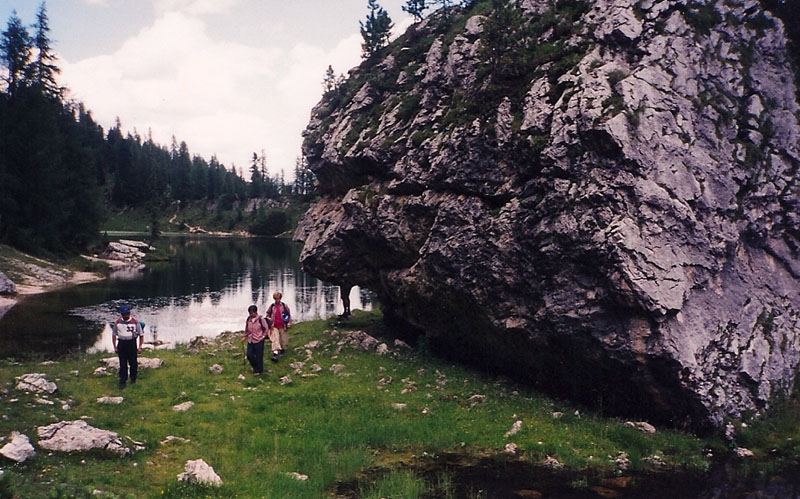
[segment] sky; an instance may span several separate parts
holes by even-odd
[[[174,138],[187,143],[190,153],[210,159],[212,155],[229,168],[246,169],[254,153],[265,153],[270,176],[284,172],[287,180],[292,179],[296,160],[301,153],[302,132],[308,122],[312,107],[321,99],[324,74],[330,64],[338,76],[361,63],[359,23],[367,18],[367,0],[46,0],[52,45],[62,72],[58,82],[69,89],[68,97],[84,103],[98,123],[108,130],[119,117],[124,133],[136,131],[145,139],[150,132],[155,142],[168,147]],[[14,10],[26,26],[33,25],[40,0],[0,0],[3,32]],[[377,0],[395,22],[394,34],[401,33],[413,20],[402,10],[405,0]]]

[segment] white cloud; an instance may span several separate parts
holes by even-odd
[[[83,0],[84,3],[91,5],[97,5],[106,6],[108,0]]]
[[[75,62],[63,61],[63,80],[77,99],[84,102],[100,123],[109,128],[118,115],[125,129],[130,131],[135,127],[143,136],[151,128],[155,141],[166,145],[170,143],[172,135],[187,142],[191,151],[208,159],[214,153],[226,165],[243,164],[252,152],[268,147],[266,120],[270,93],[267,89],[276,75],[273,69],[280,61],[281,51],[247,46],[238,43],[212,40],[208,35],[202,20],[173,12],[167,14],[126,42],[113,54],[94,57]]]
[[[168,12],[179,12],[196,15],[223,12],[231,8],[237,4],[239,0],[152,0],[157,16]]]
[[[332,65],[337,74],[344,73],[361,62],[361,36],[356,32],[332,46],[320,46],[305,42],[289,47],[262,47],[212,38],[207,28],[208,20],[196,14],[229,7],[237,0],[152,0],[160,13],[154,22],[123,43],[116,52],[76,61],[62,60],[62,83],[71,89],[74,97],[85,103],[99,123],[108,129],[119,116],[125,131],[136,130],[145,137],[150,129],[155,141],[168,146],[173,136],[187,143],[191,152],[209,160],[214,153],[225,166],[245,167],[254,153],[265,149],[270,174],[277,175],[282,168],[289,179],[292,175],[296,157],[301,153],[302,131],[308,122],[311,108],[321,99],[323,78],[328,65]]]

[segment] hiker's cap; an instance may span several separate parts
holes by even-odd
[[[131,312],[131,308],[128,306],[122,306],[120,309],[120,313],[123,315],[128,314]]]

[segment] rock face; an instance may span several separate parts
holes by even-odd
[[[444,353],[508,372],[557,393],[654,422],[712,428],[726,417],[769,408],[774,396],[790,391],[800,359],[800,209],[797,174],[800,163],[798,109],[782,24],[754,0],[709,3],[593,0],[560,10],[549,2],[528,0],[512,14],[529,35],[502,45],[483,35],[491,19],[456,10],[435,14],[410,29],[398,43],[351,71],[347,83],[325,95],[314,109],[305,134],[304,151],[317,178],[321,199],[307,211],[294,237],[305,242],[300,261],[308,272],[335,283],[357,283],[378,293],[388,319],[426,336]],[[498,47],[503,58],[481,47]]]

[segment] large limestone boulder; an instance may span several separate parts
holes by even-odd
[[[317,178],[320,197],[303,218],[294,237],[305,242],[300,261],[308,272],[333,283],[356,283],[377,293],[389,321],[412,335],[427,335],[432,346],[449,355],[504,371],[558,394],[660,424],[717,427],[726,418],[761,411],[792,390],[800,360],[800,187],[798,181],[800,127],[795,85],[782,24],[754,1],[705,4],[593,0],[577,19],[550,2],[527,2],[521,14],[531,20],[546,8],[571,29],[539,32],[528,53],[535,61],[513,80],[503,80],[477,48],[481,41],[476,19],[453,41],[437,35],[435,15],[400,41],[390,61],[366,62],[350,72],[350,82],[336,100],[326,98],[315,108],[305,134],[304,151]],[[555,47],[562,52],[549,57],[537,47]],[[456,69],[448,61],[467,61]]]
[[[39,440],[38,445],[44,449],[63,452],[84,451],[95,449],[108,451],[118,456],[123,457],[132,453],[132,448],[125,445],[118,434],[110,431],[96,428],[91,426],[83,420],[64,421],[37,428]]]

